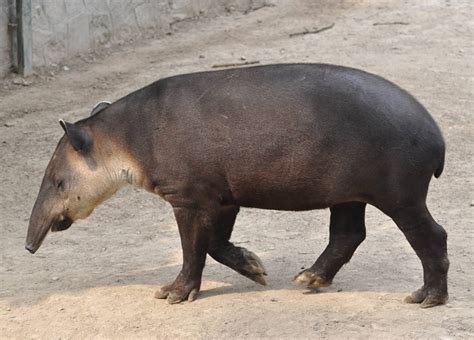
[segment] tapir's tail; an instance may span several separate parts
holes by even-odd
[[[440,177],[442,173],[444,168],[445,156],[445,149],[443,144],[443,149],[441,155],[439,164],[434,173],[435,178],[439,178]]]

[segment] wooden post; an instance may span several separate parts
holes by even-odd
[[[31,6],[31,0],[17,0],[16,4],[17,22],[17,49],[18,69],[18,73],[23,76],[27,76],[32,74],[32,29]]]

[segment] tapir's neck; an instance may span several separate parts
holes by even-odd
[[[120,186],[131,185],[141,187],[143,180],[141,174],[136,170],[131,162],[123,161],[123,158],[119,157],[113,156],[113,159],[109,160],[105,165],[109,174],[111,182],[115,185]]]
[[[112,134],[107,130],[103,130],[98,127],[93,127],[94,142],[96,146],[96,153],[99,162],[104,169],[110,181],[110,185],[118,190],[124,186],[131,185],[149,190],[151,190],[148,178],[142,166],[128,146],[117,134]]]

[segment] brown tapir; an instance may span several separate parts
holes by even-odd
[[[340,268],[349,261],[357,247],[365,238],[364,212],[367,203],[376,207],[392,218],[411,244],[423,264],[424,285],[405,300],[426,307],[445,303],[448,297],[447,286],[448,258],[445,231],[432,217],[425,203],[431,176],[439,177],[443,169],[445,146],[440,130],[426,109],[409,94],[392,83],[375,75],[351,68],[321,64],[281,64],[181,75],[162,79],[111,104],[103,103],[87,118],[73,124],[60,121],[65,132],[48,166],[30,219],[26,247],[32,254],[37,250],[48,232],[67,229],[75,220],[89,216],[93,209],[128,183],[157,194],[171,204],[177,221],[183,249],[183,266],[175,281],[159,290],[155,295],[172,303],[195,299],[200,288],[206,254],[252,280],[265,285],[265,270],[258,256],[244,248],[234,246],[229,240],[240,207],[298,211],[331,208],[329,245],[312,266],[294,277],[297,282],[315,288],[329,285]]]

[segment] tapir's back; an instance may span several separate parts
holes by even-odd
[[[208,72],[204,72],[172,77],[160,81],[160,100],[166,101],[165,110],[173,121],[181,121],[187,125],[193,125],[212,135],[217,134],[228,141],[232,137],[232,143],[247,143],[262,146],[261,142],[269,143],[268,138],[307,139],[309,133],[311,141],[325,142],[327,139],[341,141],[348,138],[373,143],[383,142],[388,139],[413,137],[422,132],[431,132],[436,139],[442,139],[439,129],[427,111],[409,94],[392,83],[378,76],[354,69],[324,64],[282,64]],[[158,114],[164,114],[162,109]]]

